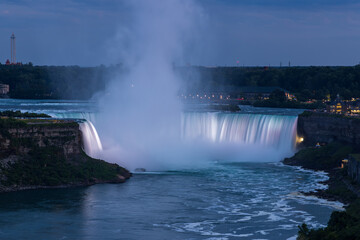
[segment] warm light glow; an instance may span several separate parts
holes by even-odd
[[[304,141],[304,138],[302,137],[297,137],[296,140],[297,143],[300,143]]]

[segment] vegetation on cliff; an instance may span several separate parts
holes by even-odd
[[[288,165],[301,166],[308,169],[317,170],[330,170],[341,166],[341,161],[349,155],[353,150],[352,146],[337,142],[334,142],[318,148],[313,147],[305,148],[297,152],[293,157],[284,159],[284,163]]]
[[[346,167],[341,169],[340,167],[342,159],[347,158],[348,155],[356,150],[356,146],[347,145],[343,143],[334,142],[318,148],[311,147],[302,149],[292,157],[284,160],[284,164],[300,166],[308,169],[317,170],[323,170],[328,172],[330,179],[326,182],[329,187],[325,190],[318,190],[314,193],[310,193],[326,199],[340,201],[349,204],[349,205],[344,212],[337,211],[333,212],[326,228],[314,229],[309,229],[306,224],[299,225],[299,234],[297,239],[302,240],[333,240],[338,239],[342,240],[349,239],[360,239],[360,202],[357,190],[359,188],[347,175],[347,171]]]
[[[299,231],[298,240],[360,240],[360,200],[355,200],[350,206],[346,208],[346,211],[341,212],[337,211],[333,212],[328,223],[328,227],[315,230],[313,229],[309,229],[305,223],[299,227]]]
[[[0,167],[2,179],[1,184],[6,187],[17,186],[27,187],[28,186],[48,186],[71,185],[86,185],[101,182],[122,182],[130,176],[129,172],[116,164],[111,164],[104,161],[91,158],[84,153],[70,157],[65,157],[62,148],[52,146],[42,148],[34,147],[28,155],[12,163],[4,164]]]
[[[68,186],[89,185],[97,183],[112,182],[123,182],[132,175],[125,169],[115,164],[111,164],[101,160],[91,158],[84,153],[81,147],[81,136],[78,123],[71,121],[53,122],[47,119],[34,119],[41,122],[33,122],[33,119],[0,118],[0,192],[7,191],[12,191],[31,188],[62,186]]]
[[[52,117],[48,115],[43,113],[31,113],[27,112],[23,113],[20,111],[0,111],[0,117],[20,118],[50,118]]]

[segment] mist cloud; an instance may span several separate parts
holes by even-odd
[[[200,13],[200,8],[192,1],[171,0],[157,2],[142,0],[128,1],[131,11],[131,16],[133,20],[125,30],[121,29],[119,33],[119,41],[117,46],[114,50],[114,55],[119,54],[128,73],[113,80],[106,92],[104,97],[100,99],[100,120],[96,127],[104,143],[104,158],[108,161],[126,161],[123,164],[131,169],[138,167],[148,167],[156,162],[166,165],[171,161],[180,160],[174,157],[180,138],[180,122],[181,106],[177,98],[178,80],[172,64],[182,58],[184,48],[189,42],[192,35],[196,33],[193,23]]]

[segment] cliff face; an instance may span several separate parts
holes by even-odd
[[[0,192],[27,189],[38,188],[75,186],[109,182],[114,183],[118,183],[123,182],[131,176],[130,172],[116,164],[111,164],[101,160],[91,158],[84,153],[82,149],[82,135],[77,122],[61,121],[31,121],[11,119],[0,119]]]
[[[22,126],[14,126],[7,128],[3,134],[0,133],[0,151],[3,152],[16,151],[17,153],[22,155],[27,154],[35,147],[43,148],[52,146],[61,148],[66,157],[72,154],[81,154],[81,133],[78,124],[75,122],[62,122],[64,123],[44,124],[26,124]]]
[[[351,154],[350,156],[349,154],[348,165],[348,175],[354,180],[358,183],[360,183],[360,155],[356,154]]]
[[[323,143],[328,143],[338,141],[351,144],[358,145],[360,144],[360,119],[350,118],[330,114],[322,113],[316,113],[306,112],[300,115],[298,119],[298,135],[304,138],[304,143],[307,145],[314,145],[318,142]]]

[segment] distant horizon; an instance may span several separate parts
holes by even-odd
[[[192,22],[196,29],[190,36],[191,42],[186,45],[183,58],[179,61],[180,65],[226,66],[244,65],[249,66],[278,66],[282,61],[284,66],[290,61],[297,66],[351,66],[360,63],[360,31],[360,2],[353,0],[297,0],[293,1],[275,0],[271,1],[263,0],[252,1],[248,0],[184,0],[183,3],[194,3],[201,11]],[[32,62],[36,65],[47,65],[66,66],[70,65],[89,66],[107,65],[121,61],[126,54],[128,35],[132,33],[134,8],[131,4],[132,0],[105,0],[100,3],[96,1],[72,0],[62,1],[34,0],[5,0],[0,3],[0,62],[10,59],[10,37],[13,32],[16,37],[16,46],[17,62]]]

